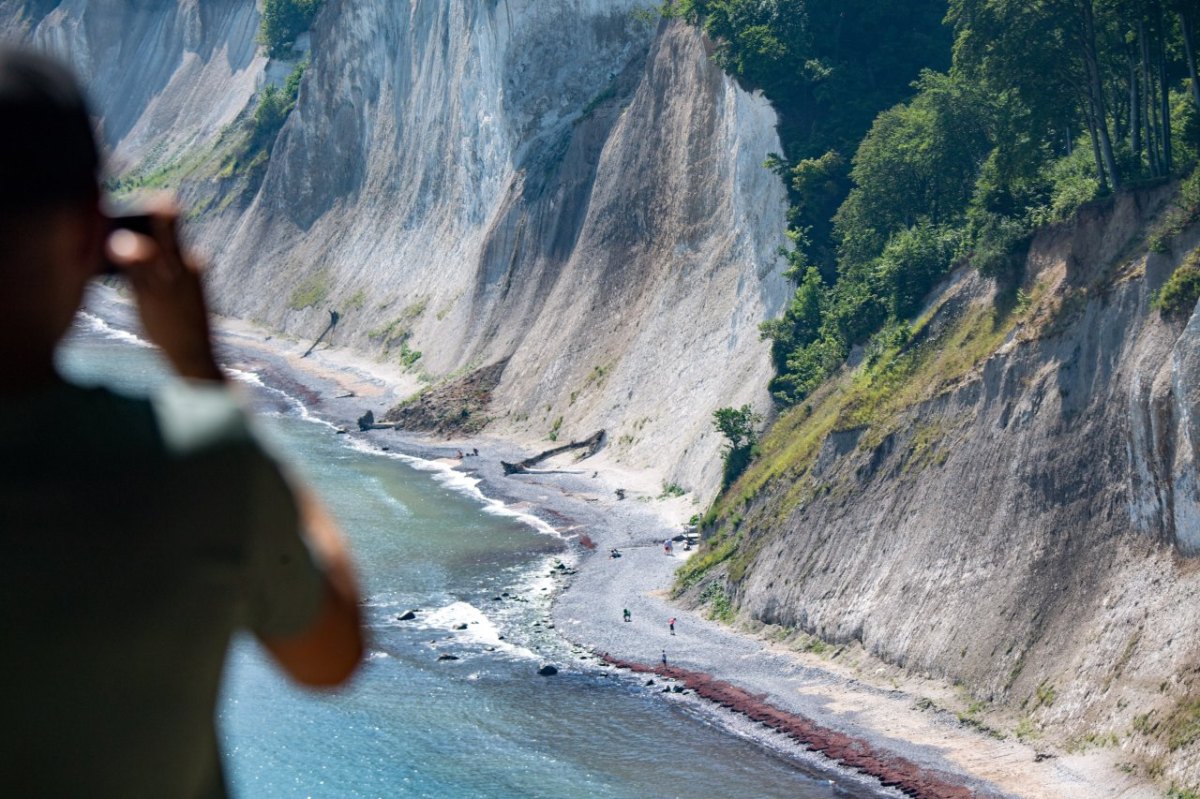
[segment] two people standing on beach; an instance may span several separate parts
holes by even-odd
[[[180,245],[178,209],[162,202],[131,217],[111,218],[102,207],[99,158],[84,98],[68,70],[43,56],[0,46],[0,294],[0,515],[5,551],[0,563],[0,751],[0,796],[225,797],[214,719],[225,655],[236,630],[251,631],[283,671],[300,684],[323,687],[341,684],[354,672],[363,650],[356,581],[340,530],[309,490],[287,473],[261,446],[215,358],[199,265]],[[92,279],[111,270],[124,276],[147,338],[157,345],[178,379],[154,398],[138,398],[71,384],[58,373],[54,357]]]

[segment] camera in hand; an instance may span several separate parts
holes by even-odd
[[[127,230],[139,234],[149,236],[153,236],[153,216],[149,214],[133,214],[113,216],[109,218],[109,235],[121,230]],[[119,274],[119,269],[106,257],[102,274],[107,275]]]

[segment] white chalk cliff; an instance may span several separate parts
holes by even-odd
[[[396,343],[422,354],[412,369],[434,380],[508,359],[494,398],[491,432],[537,443],[556,427],[561,440],[608,431],[607,457],[709,496],[719,483],[721,443],[710,417],[717,407],[750,403],[766,410],[770,363],[757,325],[779,313],[789,294],[780,257],[786,202],[784,187],[762,163],[780,148],[769,103],[740,89],[709,60],[697,31],[658,20],[644,0],[457,0],[410,2],[329,0],[309,35],[311,58],[295,109],[279,135],[256,192],[235,202],[200,202],[199,239],[212,254],[216,309],[301,337],[316,337],[334,309],[343,314],[333,343],[397,360]],[[87,78],[117,164],[145,170],[212,147],[268,78],[269,64],[256,48],[257,12],[251,0],[180,0],[148,5],[110,0],[68,0],[62,3],[28,2],[0,17],[10,36],[23,36],[70,58]],[[296,310],[299,285],[317,302]],[[193,199],[212,189],[195,185],[184,192]]]

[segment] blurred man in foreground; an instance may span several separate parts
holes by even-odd
[[[0,47],[0,532],[0,796],[222,797],[225,793],[213,725],[220,678],[231,635],[239,627],[253,632],[287,674],[307,686],[333,686],[349,678],[362,653],[357,594],[348,557],[336,526],[307,492],[288,480],[257,444],[214,359],[199,272],[176,238],[174,210],[158,208],[127,230],[100,212],[99,160],[84,102],[69,72],[41,57]],[[54,370],[54,349],[72,322],[89,279],[112,267],[126,277],[146,331],[181,379],[151,401],[70,385]]]

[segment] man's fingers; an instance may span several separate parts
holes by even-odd
[[[118,229],[109,236],[107,244],[109,258],[120,267],[127,266],[142,266],[151,262],[159,256],[159,247],[154,239],[128,230]]]
[[[126,229],[118,229],[109,236],[107,247],[109,258],[116,267],[131,278],[143,280],[150,279],[162,284],[170,284],[188,270],[175,232],[176,214],[172,211],[156,211],[151,215],[149,235]]]

